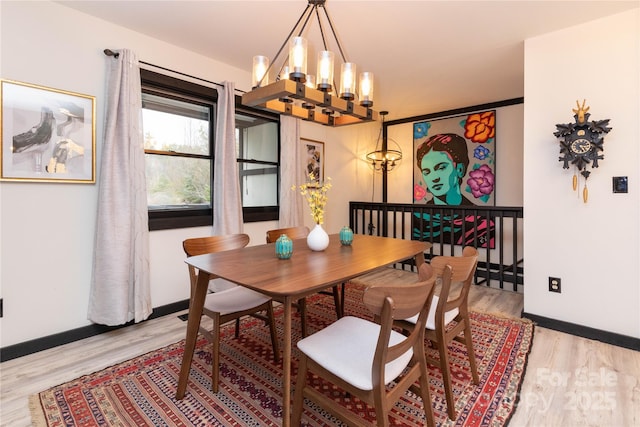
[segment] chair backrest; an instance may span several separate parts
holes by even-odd
[[[250,238],[247,234],[231,234],[227,235],[222,235],[194,238],[190,238],[183,241],[183,249],[188,257],[229,250],[242,248],[248,245]],[[195,267],[188,265],[192,296],[196,284],[197,276]]]
[[[393,361],[406,354],[409,350],[413,350],[414,355],[424,351],[424,332],[428,313],[437,277],[434,275],[429,279],[412,284],[373,286],[366,289],[363,296],[363,301],[365,305],[379,320],[381,327],[373,362],[372,371],[374,388],[379,384],[384,383],[385,368],[386,364]],[[402,341],[391,343],[391,334],[393,329],[394,319],[403,319],[412,317],[418,314],[416,326]],[[450,280],[451,269],[447,268],[444,273],[443,280]]]
[[[286,234],[291,240],[295,239],[307,237],[310,231],[307,226],[299,226],[293,227],[284,228],[269,230],[266,233],[266,243],[274,243],[282,234]]]
[[[467,301],[469,290],[473,280],[477,266],[478,260],[478,253],[476,249],[470,246],[464,248],[461,256],[437,256],[432,259],[430,263],[436,276],[441,276],[447,266],[451,266],[452,274],[451,280],[447,283],[443,281],[436,309],[436,320],[444,315],[444,313],[455,308],[462,310],[466,310]],[[450,295],[451,283],[458,283],[462,281],[462,287],[458,296],[449,301]]]
[[[242,248],[248,245],[250,238],[247,234],[232,234],[228,235],[211,236],[196,238],[190,238],[183,241],[183,248],[187,256],[193,256],[229,250]]]

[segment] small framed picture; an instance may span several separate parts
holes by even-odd
[[[1,145],[0,154],[0,180],[9,181],[36,182],[95,183],[95,97],[26,83],[2,79],[0,90],[1,105],[0,116],[1,127],[0,134]]]
[[[307,182],[314,182],[320,185],[324,182],[324,165],[325,161],[324,150],[324,143],[319,141],[303,138],[301,138],[301,141],[304,145],[304,152],[303,156],[304,160],[304,167],[305,175],[307,178]],[[311,179],[310,175],[313,175],[313,180]]]

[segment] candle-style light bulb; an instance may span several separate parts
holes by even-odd
[[[374,77],[372,72],[362,72],[360,75],[360,106],[371,107],[373,104],[373,95],[374,81]]]
[[[289,79],[290,70],[288,65],[284,65],[281,72],[279,76],[279,80],[288,79]]]
[[[264,86],[269,84],[269,80],[268,75],[264,75],[269,67],[269,58],[265,56],[259,55],[253,57],[252,87]]]
[[[341,79],[340,98],[348,100],[353,100],[355,97],[355,86],[356,66],[354,63],[346,62],[342,64],[341,71]]]
[[[334,56],[333,52],[327,51],[321,51],[318,55],[318,59],[317,64],[318,64],[316,80],[318,89],[327,92],[331,91],[332,87],[333,78],[334,70]]]
[[[292,37],[289,48],[289,57],[290,79],[304,83],[307,71],[307,40],[302,37]]]

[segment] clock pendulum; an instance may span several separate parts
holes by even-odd
[[[587,203],[588,199],[588,192],[587,181],[587,177],[585,177],[584,185],[582,194],[584,203]],[[574,189],[575,191],[575,188]]]
[[[577,109],[573,109],[575,123],[561,124],[556,124],[557,131],[553,133],[560,141],[560,154],[559,161],[563,162],[563,168],[568,169],[572,163],[576,170],[573,176],[573,191],[578,190],[578,171],[584,178],[584,187],[582,193],[584,203],[587,203],[588,195],[587,180],[591,172],[587,170],[587,165],[591,164],[592,168],[598,168],[598,161],[603,159],[603,149],[604,139],[603,134],[607,134],[612,128],[608,127],[610,119],[594,121],[589,121],[589,107],[585,105],[587,100],[583,100],[582,105],[576,100]]]

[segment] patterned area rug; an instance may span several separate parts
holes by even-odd
[[[109,368],[52,388],[30,397],[33,426],[278,426],[282,423],[281,367],[273,363],[268,329],[258,320],[249,318],[243,321],[243,331],[239,339],[233,338],[233,325],[225,327],[221,344],[220,392],[214,395],[210,390],[210,346],[204,338],[198,340],[186,395],[180,402],[174,399],[182,358],[184,342],[179,342]],[[533,337],[533,324],[523,319],[510,319],[472,312],[471,317],[475,349],[480,379],[480,385],[472,384],[464,346],[456,342],[450,344],[451,366],[458,420],[448,420],[440,369],[429,366],[432,401],[437,424],[442,426],[465,425],[505,425],[514,410]],[[391,413],[391,426],[423,426],[425,421],[420,398],[408,391]],[[336,320],[332,301],[321,295],[308,298],[308,325],[310,333]],[[338,389],[314,379],[318,387],[325,387],[340,402],[366,419],[376,420],[373,409]],[[303,426],[330,426],[341,425],[335,418],[316,405],[305,404]],[[345,307],[347,314],[370,317],[361,302],[362,286],[348,285]],[[293,334],[300,332],[299,317],[293,317]],[[294,384],[296,371],[294,365],[292,376]]]

